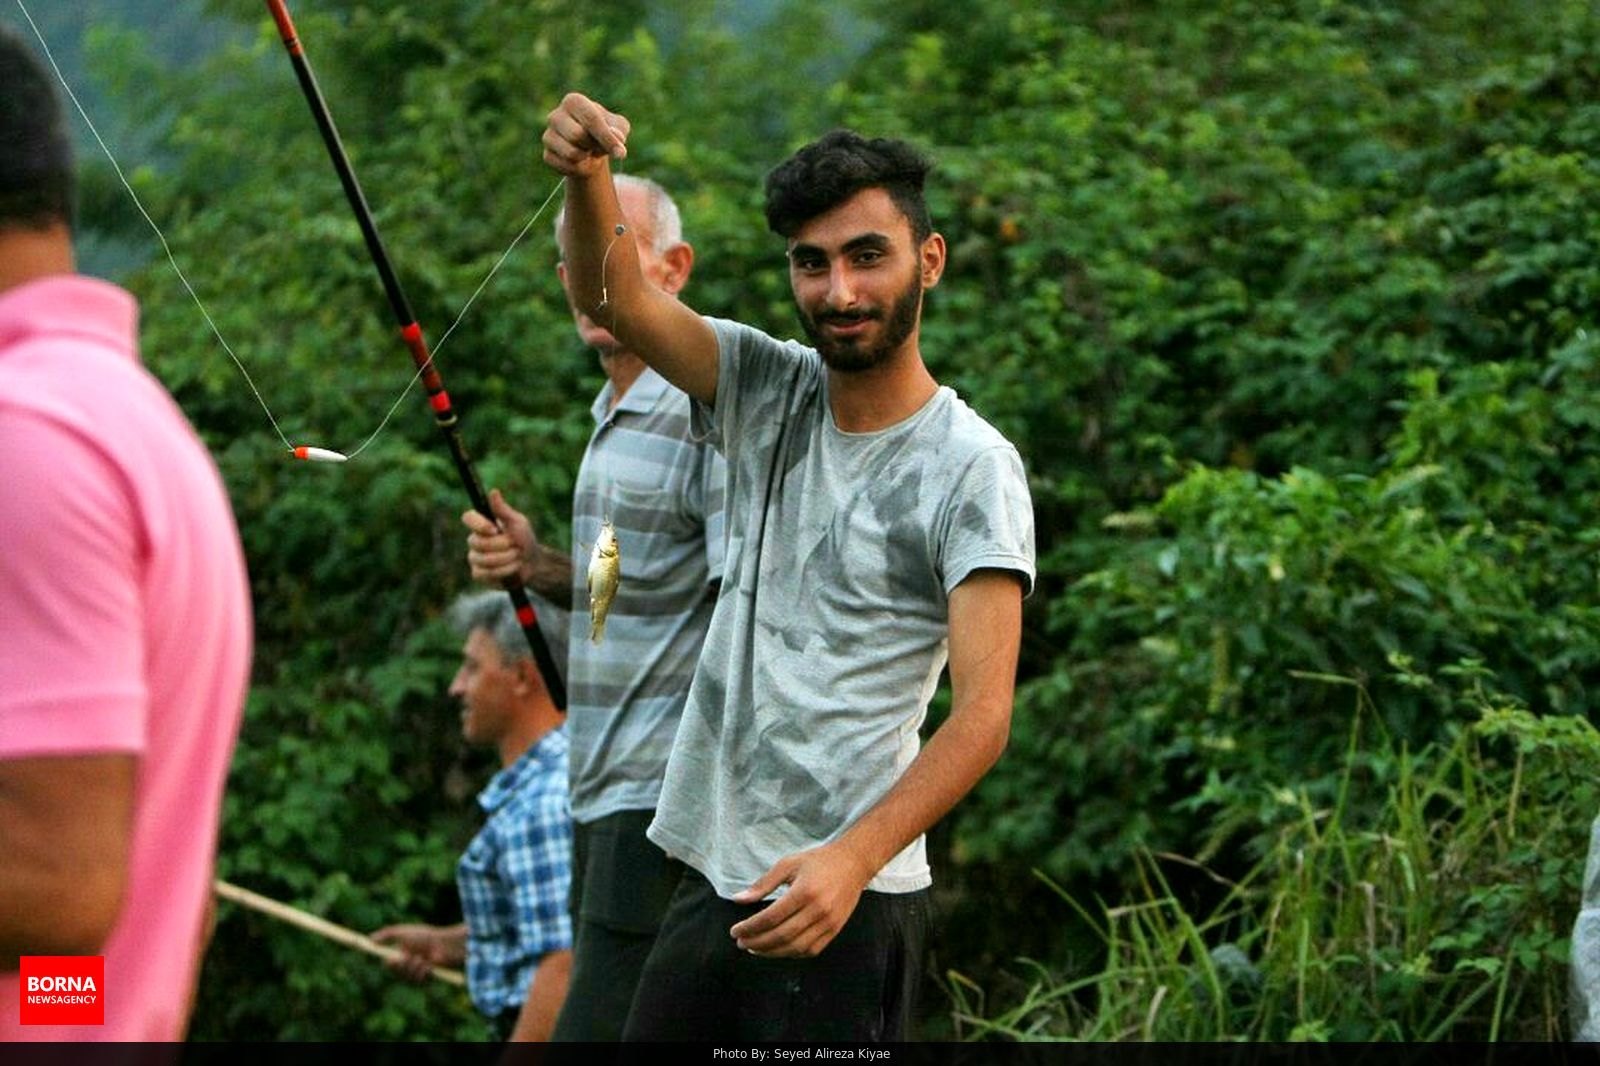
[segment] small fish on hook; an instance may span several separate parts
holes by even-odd
[[[604,520],[592,551],[587,571],[587,587],[590,597],[591,623],[591,642],[598,644],[603,638],[606,619],[621,579],[620,550],[614,526],[609,520]]]

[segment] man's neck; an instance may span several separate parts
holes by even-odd
[[[828,396],[835,425],[843,432],[856,433],[874,432],[897,424],[920,410],[937,391],[938,385],[922,361],[919,349],[913,344],[909,344],[887,362],[870,370],[848,372],[829,369],[828,374]]]
[[[627,351],[602,352],[600,359],[601,365],[612,386],[610,405],[613,410],[626,393],[642,374],[646,368],[646,364],[639,356]]]
[[[549,733],[561,723],[553,711],[550,715],[536,714],[522,722],[502,739],[499,745],[499,752],[502,768],[510,767]]]
[[[70,230],[63,222],[38,229],[24,228],[0,228],[0,293],[44,277],[74,273],[74,262]]]

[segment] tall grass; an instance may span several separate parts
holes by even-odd
[[[990,1004],[981,987],[958,972],[947,975],[956,1029],[963,1038],[1185,1041],[1433,1041],[1564,1040],[1569,933],[1579,901],[1588,828],[1600,805],[1600,735],[1581,717],[1540,717],[1479,694],[1476,720],[1445,744],[1413,753],[1386,736],[1360,697],[1336,800],[1321,809],[1291,789],[1279,798],[1295,808],[1261,861],[1236,881],[1209,870],[1222,900],[1192,914],[1168,881],[1175,864],[1198,865],[1175,855],[1140,856],[1137,899],[1090,907],[1039,875],[1095,931],[1105,951],[1097,972],[1071,975],[1034,960],[1018,960],[1028,975],[1025,992],[1005,1006]]]

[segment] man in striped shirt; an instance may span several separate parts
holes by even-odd
[[[579,338],[598,355],[607,380],[591,406],[595,427],[579,470],[574,494],[571,555],[540,544],[527,519],[495,492],[490,496],[500,527],[468,511],[469,561],[474,578],[496,586],[514,574],[548,604],[572,611],[567,644],[568,725],[574,846],[573,895],[575,954],[571,987],[554,1035],[556,1040],[611,1041],[619,1040],[638,977],[682,868],[644,837],[657,803],[666,764],[713,607],[722,565],[724,463],[710,445],[692,438],[688,397],[614,341],[603,310],[572,306]],[[659,184],[623,175],[616,182],[627,230],[651,284],[674,297],[689,279],[694,251],[682,238],[678,209]],[[606,519],[613,523],[620,546],[622,579],[600,643],[591,641],[585,580],[587,554]]]

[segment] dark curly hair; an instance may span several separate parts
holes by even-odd
[[[75,189],[72,148],[64,115],[45,68],[16,33],[0,25],[0,146],[0,228],[42,229],[57,223],[72,224]]]
[[[770,229],[782,236],[791,238],[804,223],[837,206],[865,188],[883,188],[910,223],[914,239],[920,244],[934,231],[922,190],[932,164],[911,145],[901,140],[882,138],[868,139],[844,129],[834,131],[802,148],[767,175],[765,213]]]

